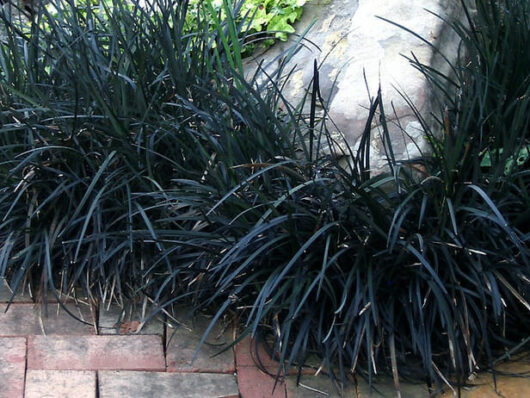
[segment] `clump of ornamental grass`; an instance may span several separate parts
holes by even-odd
[[[245,158],[248,163],[263,157],[293,154],[291,139],[278,138],[290,130],[289,122],[277,119],[273,97],[267,102],[242,83],[235,87],[235,77],[241,74],[242,23],[238,25],[231,19],[222,23],[217,19],[218,31],[207,30],[200,16],[214,20],[219,16],[206,7],[198,15],[197,30],[190,33],[186,18],[188,11],[186,2],[151,4],[150,10],[135,3],[113,2],[87,6],[86,2],[58,1],[52,7],[40,7],[27,19],[17,19],[2,13],[5,34],[0,45],[0,86],[2,109],[0,116],[0,237],[0,277],[6,277],[15,291],[25,285],[44,294],[69,293],[79,286],[96,301],[132,297],[150,276],[149,268],[161,261],[169,275],[179,256],[199,256],[200,244],[180,242],[180,235],[190,234],[198,228],[196,218],[201,216],[200,209],[189,206],[186,201],[171,202],[167,195],[178,189],[182,181],[202,182],[206,164],[216,163],[216,153]],[[255,140],[244,140],[244,148],[231,147],[222,134],[235,134],[245,138],[252,127]],[[227,167],[223,177],[226,184],[240,180],[240,170]],[[178,214],[182,216],[176,229],[165,219]],[[206,136],[198,127],[209,122],[210,133]],[[238,109],[232,102],[232,96],[243,102]],[[219,119],[206,120],[208,114],[219,114]],[[233,11],[226,2],[227,16]]]
[[[480,0],[476,16],[469,13],[468,25],[453,23],[463,42],[467,57],[454,67],[454,77],[444,77],[417,63],[432,83],[445,89],[447,109],[442,112],[436,132],[423,123],[433,152],[423,156],[424,171],[418,175],[393,156],[381,95],[373,98],[361,145],[355,152],[328,134],[326,117],[317,117],[316,108],[320,103],[317,69],[307,96],[309,116],[283,99],[281,78],[290,78],[283,68],[268,76],[243,78],[244,22],[237,22],[227,2],[225,6],[226,19],[218,18],[215,31],[199,20],[197,33],[186,33],[187,3],[157,4],[150,13],[136,4],[78,8],[73,1],[57,2],[54,16],[41,7],[28,28],[5,21],[8,35],[0,47],[0,88],[2,107],[0,118],[0,277],[6,277],[15,290],[25,284],[44,294],[68,294],[80,286],[95,302],[129,300],[141,295],[168,313],[184,304],[214,313],[213,322],[233,311],[240,321],[240,336],[260,335],[281,364],[276,377],[289,367],[301,367],[312,356],[336,381],[345,382],[353,374],[373,382],[375,373],[392,373],[398,389],[400,378],[422,379],[434,388],[446,383],[462,384],[464,377],[479,368],[492,368],[502,352],[512,352],[529,332],[528,196],[528,71],[515,62],[529,56],[521,50],[528,42],[528,2]],[[389,173],[370,175],[370,128],[377,120],[387,151]],[[345,154],[352,160],[347,166],[336,160]]]
[[[392,155],[381,97],[374,98],[367,127],[377,116],[388,151],[389,173],[371,178],[369,163],[369,126],[358,151],[352,154],[351,168],[342,168],[333,157],[317,150],[325,140],[334,148],[324,123],[315,128],[313,113],[308,128],[313,142],[305,156],[279,163],[254,164],[253,174],[229,189],[221,199],[203,211],[218,231],[218,255],[204,260],[198,273],[182,267],[181,271],[190,282],[185,293],[193,297],[197,308],[212,306],[218,309],[216,319],[229,309],[235,309],[243,326],[242,334],[261,334],[270,345],[270,350],[284,367],[299,366],[314,354],[321,358],[321,366],[342,382],[353,372],[371,381],[376,373],[392,372],[397,387],[400,377],[426,380],[435,389],[444,384],[462,385],[468,375],[480,369],[493,369],[500,359],[523,348],[528,336],[529,287],[528,248],[528,145],[529,111],[527,55],[529,2],[501,2],[479,1],[476,16],[464,5],[468,21],[450,24],[462,39],[462,59],[452,67],[453,76],[444,76],[412,60],[430,82],[446,94],[436,130],[431,128],[419,115],[432,149],[418,161],[424,165],[419,176]],[[318,99],[318,77],[315,73],[311,109]],[[156,297],[170,293],[164,286]]]

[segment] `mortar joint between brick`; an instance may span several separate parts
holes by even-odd
[[[99,371],[95,371],[95,398],[100,398],[99,378]]]
[[[26,390],[26,385],[28,366],[28,351],[29,353],[28,344],[28,338],[26,337],[24,337],[25,341],[25,350],[24,367],[24,371],[23,390],[23,398],[25,398]]]

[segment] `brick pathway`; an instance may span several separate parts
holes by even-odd
[[[274,398],[339,397],[329,380],[321,376],[315,376],[312,369],[305,369],[297,387],[295,375],[288,375],[285,382],[276,384],[274,379],[256,367],[251,351],[250,339],[245,339],[234,348],[214,356],[222,346],[233,340],[235,334],[233,329],[216,325],[195,361],[191,364],[199,339],[210,321],[204,316],[184,323],[176,330],[156,318],[142,326],[140,313],[123,312],[117,307],[102,309],[98,315],[98,325],[94,325],[94,315],[86,304],[67,303],[66,309],[87,323],[79,322],[63,310],[57,311],[59,305],[50,303],[47,308],[47,316],[42,316],[42,306],[31,303],[27,297],[20,297],[5,311],[9,297],[3,288],[0,294],[0,398],[39,398],[188,397],[207,398],[211,397]],[[489,380],[481,378],[475,391],[466,391],[465,397],[497,397]],[[405,398],[429,397],[424,386],[403,384],[401,395]],[[527,379],[517,387],[502,378],[499,384],[505,393],[516,391],[530,395],[530,383]],[[345,397],[372,397],[366,384],[360,384],[357,388],[351,387],[342,392]],[[378,385],[379,397],[395,397],[391,380]],[[273,374],[277,365],[263,353],[260,357],[265,368]]]

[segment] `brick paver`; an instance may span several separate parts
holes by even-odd
[[[26,339],[24,338],[4,337],[6,338],[0,338],[0,396],[3,398],[23,398],[24,390],[24,381],[26,354]]]
[[[4,278],[0,278],[0,303],[7,303],[12,300],[13,292],[7,282]],[[24,295],[16,294],[13,298],[12,302],[30,302],[32,301],[31,297],[27,294]]]
[[[279,366],[279,362],[273,359],[261,342],[256,342],[256,340],[247,336],[239,343],[235,347],[235,352],[237,367],[242,367],[255,366],[260,367],[266,370],[270,373],[275,374],[277,373]],[[316,373],[316,370],[310,367],[304,367],[302,370],[302,374],[307,375],[312,375]],[[294,365],[288,370],[288,375],[296,375],[298,372],[298,368]],[[257,349],[257,355],[256,352],[256,347]]]
[[[204,316],[198,316],[191,322],[187,322],[185,326],[180,326],[176,329],[167,328],[167,359],[168,371],[173,372],[193,372],[216,373],[233,373],[235,369],[234,356],[232,348],[230,348],[221,354],[217,355],[224,347],[232,341],[232,327],[224,328],[219,323],[215,325],[202,347],[196,359],[191,363],[203,333],[207,328],[211,319]]]
[[[497,387],[496,391],[493,381],[480,384],[473,383],[475,386],[467,386],[461,390],[461,398],[525,398],[530,397],[530,381],[527,376],[523,378],[515,377],[510,378],[506,377],[501,377],[497,382]],[[453,397],[454,395],[451,391],[447,391],[441,398]],[[491,374],[487,376],[491,378]]]
[[[275,379],[255,367],[245,366],[247,367],[238,367],[237,372],[238,381],[240,394],[241,394],[242,398],[286,398],[286,392],[285,383],[278,382],[275,387]]]
[[[160,318],[156,316],[152,317],[146,325],[142,325],[143,317],[141,312],[141,308],[134,308],[130,307],[122,308],[116,305],[113,305],[109,307],[101,307],[99,313],[99,334],[106,334],[110,335],[115,334],[153,334],[162,336],[164,332],[164,325]]]
[[[44,309],[41,304],[19,303],[13,303],[6,312],[7,304],[0,304],[0,336],[23,336],[43,334],[52,335],[80,335],[95,334],[95,329],[93,325],[83,324],[71,316],[62,308],[57,311],[59,305],[49,303],[47,307],[47,317]],[[65,306],[72,313],[89,323],[93,323],[89,307],[85,305],[77,307],[74,303],[70,303]]]
[[[64,370],[60,371],[56,370],[28,370],[26,377],[26,381],[25,398],[96,398],[96,373],[91,371],[74,371]]]
[[[153,397],[212,398],[216,397],[223,398],[238,398],[238,387],[234,375],[222,374],[180,373],[165,373],[153,372],[101,371],[99,374],[100,398],[131,397]]]
[[[103,369],[108,370],[142,370],[165,371],[165,363],[162,342],[160,336],[146,335],[129,335],[127,336],[32,336],[28,338],[28,369],[89,370]]]
[[[391,397],[397,396],[392,377],[379,376],[375,378],[372,388],[362,379],[358,377],[358,384],[357,389],[359,398],[368,398]],[[429,398],[430,396],[428,389],[425,383],[421,384],[413,384],[401,381],[400,384],[400,388],[401,396],[405,398]]]
[[[215,326],[193,365],[189,364],[204,331],[210,322],[210,317],[200,316],[178,328],[172,337],[172,327],[164,333],[165,325],[157,324],[140,331],[132,330],[141,319],[138,312],[125,313],[125,326],[119,335],[94,335],[95,328],[78,322],[63,311],[56,315],[56,305],[50,304],[48,318],[39,319],[42,306],[15,301],[5,314],[6,304],[0,304],[0,398],[64,398],[165,397],[284,398],[341,397],[329,378],[323,375],[315,376],[315,368],[304,369],[298,386],[296,376],[291,375],[275,384],[275,378],[266,373],[276,374],[279,364],[258,344],[259,355],[264,372],[258,368],[254,345],[248,337],[235,347],[216,357],[216,353],[232,341],[233,328],[223,328],[220,323]],[[530,378],[497,375],[497,392],[491,376],[486,373],[477,376],[462,392],[463,398],[530,397]],[[358,385],[348,384],[341,396],[356,398],[397,396],[391,378],[378,376],[372,390],[361,378]],[[527,356],[521,356],[515,361],[499,365],[499,370],[510,373],[529,374],[530,366]],[[430,396],[426,386],[401,382],[401,397],[421,398]],[[106,332],[104,326],[120,317],[118,309],[100,313],[101,331]],[[72,302],[67,307],[89,319],[90,313],[88,305],[78,309]],[[163,343],[170,342],[165,353]],[[442,398],[453,396],[450,390]],[[43,328],[47,335],[41,335]]]
[[[12,300],[13,291],[7,282],[4,278],[0,278],[0,303],[8,303],[10,300],[14,303],[35,303],[35,297],[30,296],[27,286],[24,290],[21,285]],[[59,291],[59,299],[63,302],[74,302],[77,300],[81,300],[86,303],[88,299],[84,294],[83,290],[78,287],[75,291],[75,298],[71,295],[65,295]],[[57,303],[57,298],[52,292],[48,292],[46,300],[50,303]],[[38,301],[42,301],[42,297],[38,297]]]
[[[245,366],[256,366],[258,363],[265,368],[271,371],[276,371],[278,368],[279,362],[272,359],[269,353],[265,349],[262,344],[258,342],[254,339],[247,336],[235,347],[236,359],[238,367]],[[258,352],[256,356],[256,347]]]
[[[502,373],[496,375],[496,387],[493,379],[492,374],[486,372],[478,374],[471,380],[467,380],[468,385],[461,390],[461,398],[493,398],[504,397],[509,398],[530,397],[530,364],[530,360],[527,353],[524,354],[513,358],[513,361],[499,364],[496,369]],[[452,393],[449,389],[441,398],[448,398],[452,397]]]
[[[324,375],[310,376],[305,375],[300,378],[299,385],[297,385],[297,376],[288,376],[286,380],[287,398],[321,398],[325,396],[330,398],[351,397],[357,397],[356,387],[351,383],[340,391],[334,386],[330,378]]]

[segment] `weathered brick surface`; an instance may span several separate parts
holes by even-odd
[[[354,385],[350,384],[341,390],[338,390],[333,384],[330,378],[323,375],[313,376],[308,376],[306,375],[301,377],[298,386],[296,376],[291,376],[287,377],[286,382],[287,398],[322,398],[323,396],[336,398],[347,397],[354,398],[358,396]],[[390,396],[391,397],[395,397],[395,394]]]
[[[191,363],[202,336],[210,322],[210,318],[199,316],[192,321],[175,329],[167,328],[167,359],[168,371],[173,372],[194,372],[217,373],[233,373],[235,369],[234,356],[232,348],[230,348],[221,354],[217,355],[223,348],[232,341],[232,327],[224,328],[219,323],[215,325],[202,347],[196,359]]]
[[[235,354],[237,367],[260,367],[265,369],[270,373],[276,374],[279,367],[279,362],[273,359],[264,347],[262,343],[258,342],[256,345],[256,340],[246,336],[240,343],[235,346]],[[304,367],[302,370],[302,374],[312,375],[317,371],[309,367]],[[288,374],[293,375],[299,373],[295,365],[289,369]]]
[[[496,375],[496,387],[491,373],[480,373],[472,380],[468,380],[468,387],[461,390],[461,394],[462,398],[497,398],[501,397],[512,398],[525,398],[530,397],[530,379],[528,375],[530,371],[530,362],[528,359],[528,353],[523,353],[521,356],[513,358],[513,361],[502,363],[496,366],[496,370],[501,372]],[[453,396],[452,390],[451,392],[448,388],[442,398],[449,398]],[[511,377],[512,374],[520,376],[515,377]]]
[[[63,308],[59,308],[59,313],[57,304],[48,304],[47,309],[47,317],[44,309],[41,304],[19,303],[13,303],[6,312],[7,305],[0,303],[0,336],[22,336],[43,334],[52,335],[86,335],[95,333],[95,328],[91,325],[85,324],[72,317]],[[66,308],[73,314],[89,323],[93,323],[89,307],[85,305],[79,306],[72,303],[66,304]]]
[[[5,279],[0,278],[0,303],[8,303],[11,299],[13,295],[13,292]],[[22,295],[17,293],[13,298],[12,302],[32,302],[31,297],[27,294]]]
[[[259,364],[266,368],[278,368],[279,363],[271,358],[263,346],[254,339],[246,336],[242,341],[235,346],[236,361],[238,367],[244,366],[248,367],[249,366],[253,367]],[[256,348],[258,352],[256,353]]]
[[[165,326],[159,317],[154,316],[147,323],[143,324],[144,318],[139,307],[134,308],[130,307],[122,308],[116,305],[113,305],[109,307],[100,307],[99,320],[98,324],[99,328],[99,334],[109,335],[116,334],[146,334],[163,335]]]
[[[147,335],[131,335],[129,336],[32,336],[28,338],[28,369],[93,370],[142,370],[165,371],[165,363],[161,338],[157,336]]]
[[[96,398],[96,372],[86,371],[28,370],[26,377],[26,381],[25,398]]]
[[[0,303],[8,303],[12,299],[13,291],[6,280],[4,278],[0,278]],[[34,303],[34,297],[30,296],[27,286],[23,290],[20,285],[12,301],[13,303]],[[79,289],[75,289],[75,299],[73,295],[66,295],[60,292],[59,293],[59,299],[63,302],[74,302],[77,300],[81,300],[86,303],[88,299],[84,294],[83,290],[78,288]],[[57,297],[53,293],[49,291],[46,300],[50,303],[57,303]],[[43,301],[41,297],[38,297],[39,301]]]
[[[24,394],[24,379],[26,355],[26,338],[12,338],[6,337],[4,338],[0,338],[0,397],[5,398],[23,398]]]
[[[99,371],[100,398],[131,397],[173,397],[202,398],[227,397],[234,398],[238,397],[238,389],[235,377],[227,374],[171,373],[149,372]]]
[[[275,387],[275,379],[255,367],[245,366],[237,368],[237,374],[240,394],[242,398],[285,398],[286,392],[285,383],[278,382]]]
[[[286,382],[287,398],[320,398],[324,396],[338,398],[344,397],[359,398],[391,398],[396,397],[396,393],[392,379],[387,377],[377,377],[371,391],[366,381],[359,379],[357,388],[352,381],[342,388],[334,386],[330,378],[324,375],[312,376],[305,375],[300,378],[300,384],[296,385],[296,376],[291,376],[287,377]],[[401,382],[400,386],[401,396],[405,398],[429,398],[429,393],[427,387],[423,384],[414,384]]]
[[[467,387],[461,390],[461,397],[464,398],[503,398],[501,397],[510,398],[525,398],[530,397],[530,380],[526,377],[501,377],[497,381],[497,386],[496,390],[493,381]],[[442,397],[443,398],[455,397],[452,391],[448,390]]]
[[[369,386],[364,380],[358,378],[358,385],[357,389],[359,398],[369,398],[392,397],[396,397],[396,392],[392,378],[388,377],[376,377],[371,390]],[[427,386],[424,384],[413,384],[404,382],[400,382],[400,388],[401,396],[408,398],[428,398],[430,397]]]

